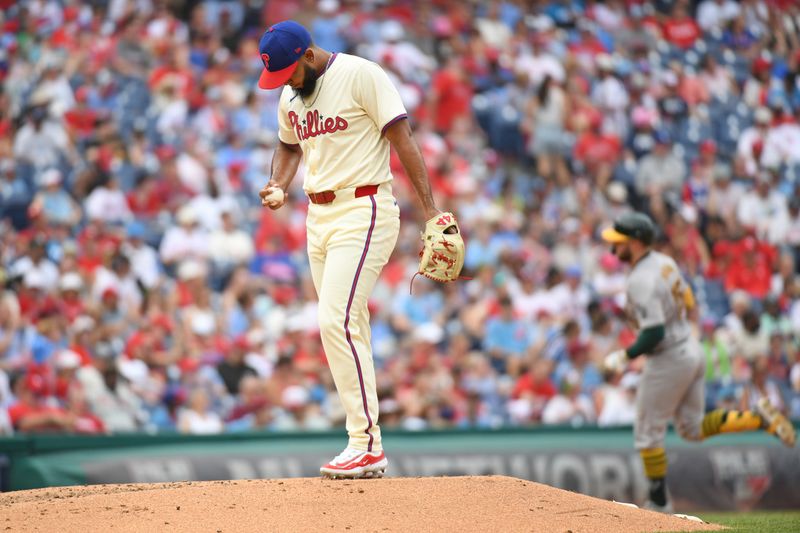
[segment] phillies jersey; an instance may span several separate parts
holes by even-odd
[[[314,93],[304,99],[288,86],[284,87],[280,99],[278,116],[280,141],[289,144],[299,144],[302,149],[305,169],[304,190],[311,193],[389,182],[393,179],[389,168],[390,144],[383,134],[390,125],[407,116],[398,91],[380,66],[363,58],[341,53],[332,55],[326,68],[318,79]]]

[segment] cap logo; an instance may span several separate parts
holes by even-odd
[[[261,88],[277,87],[285,83],[286,79],[291,75],[290,67],[294,67],[312,42],[310,35],[304,27],[294,21],[283,21],[268,28],[261,38],[259,44],[259,52],[265,69],[258,80]]]

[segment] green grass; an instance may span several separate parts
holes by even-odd
[[[783,512],[779,511],[757,511],[755,512],[742,512],[702,513],[697,515],[707,522],[715,523],[727,526],[735,533],[800,533],[800,511]]]

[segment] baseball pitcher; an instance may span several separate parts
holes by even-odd
[[[339,396],[345,409],[349,441],[345,450],[321,468],[322,476],[352,478],[381,476],[388,464],[382,447],[367,305],[368,298],[395,245],[400,227],[399,209],[392,193],[392,176],[389,165],[390,145],[394,147],[418,196],[427,222],[423,240],[426,252],[419,272],[444,282],[457,278],[463,262],[464,247],[454,215],[436,209],[423,159],[411,131],[399,93],[378,64],[344,53],[331,53],[314,45],[306,28],[293,21],[283,21],[267,29],[260,41],[260,54],[264,67],[258,84],[263,90],[283,87],[279,105],[279,144],[272,159],[271,180],[260,192],[262,204],[276,210],[286,203],[286,192],[302,158],[306,169],[303,188],[310,201],[307,217],[307,249],[313,281],[319,300],[319,323],[322,341]]]
[[[692,291],[672,258],[651,249],[656,229],[650,218],[643,213],[629,213],[618,218],[611,227],[602,231],[602,238],[612,245],[612,252],[622,261],[631,265],[626,288],[626,314],[638,332],[638,338],[626,349],[616,351],[605,357],[604,365],[608,370],[623,372],[629,360],[642,355],[648,356],[636,396],[637,413],[634,425],[635,448],[639,451],[650,484],[648,508],[663,512],[673,512],[666,489],[667,459],[664,448],[664,438],[668,420],[673,419],[678,433],[687,440],[699,441],[716,434],[764,429],[777,437],[787,446],[795,446],[795,433],[792,424],[764,398],[759,401],[756,412],[718,409],[705,415],[704,384],[705,363],[699,343],[692,335],[688,317],[695,305]]]

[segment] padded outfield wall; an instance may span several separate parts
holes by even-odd
[[[153,435],[80,436],[58,435],[22,436],[0,439],[0,487],[5,490],[84,484],[299,477],[318,476],[318,468],[344,445],[343,432],[289,434],[265,433],[226,434],[213,436]],[[647,489],[638,455],[632,448],[632,434],[629,428],[597,429],[547,428],[491,431],[384,432],[390,466],[387,474],[394,476],[508,475],[607,499],[641,503]],[[686,443],[671,433],[666,441],[670,463],[669,487],[679,509],[731,510],[800,508],[800,449],[788,449],[766,434],[745,434],[724,436],[699,444]]]

